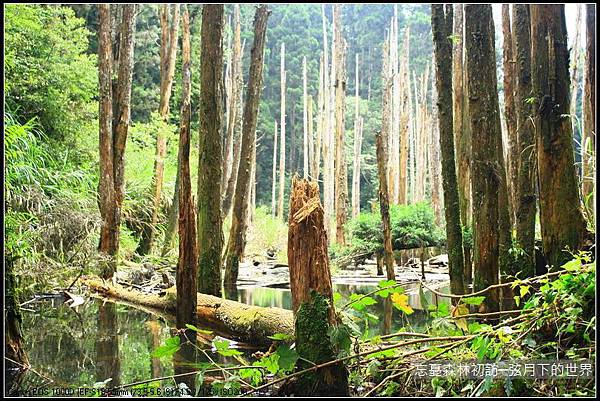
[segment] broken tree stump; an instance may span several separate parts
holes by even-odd
[[[329,327],[338,325],[334,308],[327,244],[327,236],[324,225],[324,212],[320,202],[318,183],[294,177],[292,183],[288,229],[288,258],[293,310],[295,316],[296,348],[300,358],[296,367],[299,371],[312,366],[308,361],[318,364],[335,359],[336,353],[328,335]],[[345,366],[339,363],[301,375],[292,387],[295,396],[348,396],[348,372]]]

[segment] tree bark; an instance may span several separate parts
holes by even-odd
[[[242,63],[243,47],[241,44],[241,26],[239,5],[234,5],[234,21],[235,27],[232,66],[232,96],[229,114],[229,122],[227,138],[232,138],[232,144],[226,146],[231,146],[232,159],[226,165],[230,169],[222,180],[222,182],[226,182],[225,187],[221,189],[222,195],[222,218],[224,219],[230,212],[234,195],[241,155],[241,142],[242,114],[243,102],[242,98],[243,84]]]
[[[110,7],[106,6],[99,6],[100,27],[99,32],[99,81],[100,91],[99,114],[99,140],[100,158],[99,203],[102,223],[99,247],[99,251],[109,256],[110,260],[102,268],[102,277],[111,278],[116,268],[116,260],[119,248],[119,233],[124,190],[124,154],[129,124],[134,44],[135,20],[135,5],[123,5],[122,10],[122,19],[119,29],[119,62],[117,80],[112,83],[113,64]]]
[[[534,247],[535,233],[536,200],[535,181],[536,174],[535,163],[535,147],[534,126],[532,122],[533,111],[529,100],[532,96],[531,75],[531,44],[529,10],[529,5],[515,4],[513,10],[513,31],[515,43],[515,56],[516,60],[515,69],[516,84],[515,101],[517,120],[518,154],[518,196],[516,230],[516,241],[523,250],[524,254],[520,261],[522,278],[532,277],[535,273],[535,251]]]
[[[502,4],[502,11],[503,52],[503,65],[504,75],[503,79],[504,89],[504,114],[506,123],[508,143],[508,152],[506,164],[508,197],[509,201],[511,226],[515,228],[516,220],[516,214],[518,194],[517,181],[518,170],[517,169],[518,151],[516,127],[516,118],[514,94],[515,88],[515,79],[514,42],[510,18],[509,4]]]
[[[399,151],[400,152],[399,161],[398,194],[398,204],[407,204],[408,200],[408,160],[410,128],[410,119],[409,96],[410,98],[409,63],[410,28],[406,27],[402,61],[400,69],[400,90],[401,102]]]
[[[337,4],[334,6],[335,58],[336,71],[335,92],[335,133],[336,137],[335,150],[335,185],[336,233],[336,244],[345,245],[345,239],[344,226],[347,220],[347,172],[344,143],[345,131],[345,107],[346,73],[345,60],[346,54],[346,42],[342,36],[341,15],[341,5]]]
[[[292,311],[274,307],[257,307],[198,292],[197,299],[196,319],[204,325],[228,335],[237,340],[259,345],[271,345],[273,340],[267,337],[280,333],[294,336],[294,320]],[[96,277],[83,277],[79,280],[90,289],[102,295],[124,303],[143,308],[169,320],[174,320],[176,309],[176,292],[174,288],[168,289],[163,296],[146,294],[106,282]]]
[[[585,73],[583,110],[582,160],[582,191],[584,203],[591,219],[595,219],[596,213],[596,193],[594,188],[595,180],[595,137],[596,133],[595,116],[595,31],[595,5],[589,3],[586,7],[586,42]]]
[[[191,182],[189,161],[190,155],[191,91],[191,53],[189,21],[189,14],[186,6],[184,6],[183,21],[182,56],[182,82],[183,92],[182,96],[179,152],[180,168],[178,172],[181,187],[179,193],[179,255],[176,278],[177,294],[176,328],[185,328],[187,324],[196,325],[195,312],[197,305],[197,282],[198,250],[195,207],[192,198]]]
[[[322,133],[323,159],[323,202],[325,218],[325,226],[330,242],[333,237],[333,233],[331,229],[331,223],[334,212],[334,201],[333,203],[334,189],[333,166],[331,162],[334,159],[332,145],[332,120],[331,116],[332,110],[332,98],[333,92],[331,86],[332,75],[330,75],[328,42],[329,40],[327,30],[327,19],[325,13],[325,4],[322,4],[322,18],[324,51],[323,80],[324,106]],[[334,69],[335,62],[332,60],[331,70]]]
[[[309,155],[308,132],[308,104],[307,81],[307,72],[306,57],[304,56],[302,60],[302,64],[303,88],[303,178],[308,179],[309,175]]]
[[[444,197],[444,205],[446,224],[447,248],[448,253],[451,291],[454,294],[465,294],[464,271],[464,260],[462,244],[462,236],[459,201],[454,154],[452,95],[452,44],[449,38],[452,32],[453,15],[452,6],[447,6],[445,11],[443,5],[432,5],[432,29],[434,40],[438,118],[439,126],[440,147],[442,159],[442,181]]]
[[[278,134],[277,125],[277,120],[274,123],[274,130],[273,139],[274,143],[273,147],[272,178],[272,195],[271,208],[272,216],[274,217],[276,216],[277,206],[276,190],[277,178],[277,138]]]
[[[498,172],[498,152],[501,135],[497,93],[492,12],[491,5],[465,5],[465,33],[468,75],[469,107],[472,134],[472,157],[474,241],[474,290],[477,291],[499,282],[499,218],[498,189],[501,183]],[[490,291],[479,310],[489,312],[499,310],[499,291]]]
[[[324,69],[323,52],[321,52],[319,74],[319,83],[317,99],[317,106],[318,110],[317,117],[317,124],[314,152],[312,175],[313,179],[317,181],[319,180],[321,159],[322,145],[324,134],[325,105],[324,100]]]
[[[543,247],[551,268],[556,269],[572,257],[564,248],[574,251],[582,248],[588,235],[582,212],[575,170],[572,144],[573,140],[569,112],[569,77],[568,64],[569,56],[567,46],[566,29],[563,5],[530,5],[532,49],[532,81],[534,100],[534,116],[538,168],[540,203],[540,217]]]
[[[285,180],[285,126],[286,128],[285,119],[285,90],[286,82],[285,59],[285,44],[283,41],[281,47],[280,67],[281,87],[280,110],[280,150],[279,173],[279,191],[277,215],[280,219],[283,218],[284,202]]]
[[[232,222],[227,251],[224,282],[226,286],[234,287],[237,281],[239,264],[243,257],[246,240],[246,216],[248,207],[247,196],[248,198],[251,164],[251,159],[256,145],[255,140],[255,135],[258,116],[258,109],[262,87],[264,50],[267,20],[270,13],[266,5],[257,6],[254,22],[254,41],[251,53],[251,61],[248,86],[243,116],[242,139],[242,148],[232,216]]]
[[[159,116],[163,122],[168,123],[169,119],[169,106],[175,69],[179,23],[179,4],[173,5],[173,18],[169,21],[169,5],[162,5],[160,14],[161,32],[160,65],[160,87]],[[151,206],[151,219],[149,223],[145,224],[137,251],[141,256],[150,253],[153,245],[160,206],[164,174],[164,161],[166,153],[167,139],[160,129],[157,133],[154,172],[151,188],[152,201]]]
[[[380,206],[380,212],[382,220],[384,243],[383,259],[386,267],[387,280],[395,280],[395,276],[392,244],[391,235],[391,229],[389,209],[389,191],[387,187],[387,172],[386,163],[388,150],[387,151],[385,142],[380,131],[376,135],[376,147],[379,182],[379,189],[378,194]]]
[[[222,36],[224,6],[206,4],[202,9],[200,82],[201,82],[199,147],[198,187],[198,243],[199,247],[198,264],[198,288],[200,292],[217,296],[221,296],[221,258],[224,241],[222,227],[222,217],[220,207],[221,194],[220,187],[222,170],[221,131],[221,80],[223,65]]]
[[[324,228],[324,214],[320,201],[318,184],[293,177],[290,204],[288,240],[288,259],[290,274],[290,285],[296,332],[296,348],[301,358],[297,364],[297,369],[301,370],[310,366],[305,360],[317,364],[329,361],[335,358],[335,353],[329,338],[330,327],[338,325],[333,304],[333,297],[327,245],[327,235]],[[312,396],[348,395],[348,372],[343,364],[337,364],[320,371],[312,372],[302,376],[296,384],[294,394]]]

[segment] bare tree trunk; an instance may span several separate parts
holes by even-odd
[[[464,55],[465,42],[463,16],[464,4],[454,4],[453,34],[456,39],[453,44],[453,123],[458,185],[460,214],[461,224],[466,227],[471,227],[472,222],[471,199],[471,179],[470,175],[471,167],[471,153],[470,124],[468,112],[467,70]],[[465,286],[472,283],[472,268],[471,249],[467,244],[463,243],[465,274]]]
[[[390,167],[388,164],[389,156],[388,152],[390,140],[389,139],[392,134],[392,91],[393,83],[391,74],[392,74],[389,49],[391,36],[387,35],[384,42],[383,49],[382,80],[382,115],[381,130],[382,140],[385,145],[385,152],[382,154],[386,157],[385,164],[386,183],[391,175],[390,172]],[[388,191],[388,200],[392,195]],[[386,184],[386,188],[389,189]]]
[[[575,34],[572,42],[571,49],[572,57],[570,58],[571,62],[571,73],[570,78],[571,82],[570,95],[571,93],[570,108],[572,131],[574,135],[577,130],[577,113],[578,83],[580,68],[579,70],[580,60],[580,37],[581,15],[582,5],[577,3],[576,7]]]
[[[352,217],[355,218],[358,214],[360,210],[360,162],[362,138],[359,128],[359,72],[358,68],[359,64],[359,56],[356,52],[355,59],[355,106],[354,129],[354,151],[353,166],[352,189]]]
[[[251,53],[251,60],[248,85],[243,116],[242,139],[242,150],[232,216],[232,224],[227,249],[224,284],[230,287],[235,287],[237,280],[239,264],[243,257],[246,240],[246,217],[248,205],[247,199],[249,191],[249,185],[252,155],[256,145],[256,138],[255,134],[258,116],[258,109],[262,87],[264,50],[266,33],[267,19],[270,12],[265,5],[258,5],[254,20],[254,41]],[[284,143],[282,140],[282,148]]]
[[[589,3],[586,7],[586,43],[585,74],[583,108],[583,132],[581,141],[582,145],[582,189],[583,199],[586,205],[586,209],[590,220],[595,221],[596,209],[595,172],[595,137],[596,133],[595,116],[595,17],[595,5]]]
[[[307,74],[306,57],[303,57],[302,65],[303,67],[303,127],[303,178],[308,180],[309,172],[309,155],[308,148],[309,150],[308,137],[308,104],[307,81]]]
[[[533,110],[529,99],[532,95],[531,76],[531,43],[529,9],[529,5],[515,4],[513,10],[513,32],[515,44],[515,56],[516,60],[515,69],[516,84],[515,101],[517,120],[518,154],[518,196],[516,231],[516,238],[517,242],[524,252],[524,256],[520,261],[521,273],[522,278],[532,277],[535,273],[535,251],[534,247],[535,233],[536,200],[535,181],[536,174],[535,163],[535,147],[534,126],[532,122]]]
[[[328,47],[327,20],[325,13],[325,6],[323,3],[322,8],[322,23],[323,27],[324,55],[323,78],[324,108],[322,134],[323,158],[323,188],[325,228],[330,242],[333,237],[333,233],[331,229],[331,223],[334,210],[334,205],[333,198],[334,192],[333,171],[331,163],[333,159],[332,136],[333,138],[331,113],[332,106],[331,102],[333,93],[330,81],[332,77],[329,72],[329,52]],[[332,71],[335,63],[332,59]]]
[[[240,160],[241,144],[242,112],[243,102],[242,97],[243,85],[242,62],[243,50],[244,46],[241,42],[241,26],[239,4],[234,7],[234,22],[235,28],[232,67],[232,96],[229,117],[230,122],[228,128],[227,138],[232,138],[232,156],[231,163],[226,163],[231,168],[227,175],[222,179],[222,182],[227,181],[226,187],[221,189],[222,195],[222,214],[223,220],[228,215],[231,209],[235,188]]]
[[[400,71],[400,88],[401,104],[400,127],[399,133],[400,137],[399,142],[399,150],[400,154],[399,161],[398,196],[398,204],[408,204],[408,151],[410,131],[410,116],[409,99],[410,95],[409,66],[409,52],[410,30],[407,26],[405,33],[402,61]]]
[[[200,292],[217,296],[221,296],[221,258],[223,247],[222,217],[220,208],[221,192],[220,188],[222,169],[222,162],[221,139],[220,133],[222,112],[221,95],[221,80],[223,64],[222,34],[224,11],[224,6],[208,4],[202,7],[200,83],[201,83],[199,148],[198,195],[198,243],[199,247],[198,264],[198,288]]]
[[[380,131],[376,135],[376,147],[379,182],[379,189],[378,194],[380,206],[380,212],[382,220],[384,243],[383,257],[386,268],[387,280],[395,280],[395,276],[393,254],[389,208],[389,191],[387,187],[387,167],[386,169],[387,151],[385,142]]]
[[[295,317],[296,348],[300,357],[296,369],[300,370],[310,366],[307,361],[318,364],[334,359],[335,355],[329,337],[330,327],[338,326],[333,303],[333,297],[327,247],[327,238],[324,226],[324,213],[320,203],[318,185],[314,182],[299,180],[295,177],[291,184],[288,243],[288,258],[293,309]],[[304,375],[294,387],[294,395],[331,395],[348,396],[348,372],[343,364],[336,364]]]
[[[346,210],[347,198],[347,174],[344,143],[345,129],[345,104],[346,74],[345,61],[346,43],[342,35],[341,28],[341,4],[334,5],[335,47],[336,51],[335,56],[336,73],[335,92],[335,125],[336,129],[335,160],[335,188],[336,200],[335,204],[336,214],[336,244],[345,245],[345,237],[344,228],[347,218]]]
[[[462,235],[458,192],[454,154],[452,95],[452,44],[449,38],[452,32],[453,17],[452,6],[447,4],[445,11],[443,5],[432,5],[431,13],[432,17],[432,29],[434,41],[438,117],[439,125],[440,147],[442,159],[442,182],[443,186],[446,226],[447,248],[449,263],[451,294],[465,294],[464,271],[464,260],[462,244]]]
[[[570,254],[564,251],[567,246],[572,252],[581,249],[588,235],[581,208],[581,204],[575,170],[572,146],[572,134],[570,120],[564,116],[569,114],[569,86],[568,59],[564,5],[530,5],[532,48],[532,82],[535,105],[534,121],[536,129],[536,135],[540,204],[540,217],[543,247],[551,267],[555,269],[571,258]]]
[[[169,22],[169,5],[162,5],[160,14],[161,32],[160,67],[160,74],[161,78],[160,89],[159,116],[164,123],[168,123],[169,117],[169,106],[175,69],[179,23],[179,4],[173,5],[173,17]],[[154,174],[151,188],[152,200],[152,214],[151,221],[144,226],[137,251],[141,256],[151,252],[155,236],[156,227],[160,207],[164,174],[164,160],[166,153],[167,139],[160,129],[157,133],[154,169]]]
[[[509,201],[511,226],[514,227],[516,223],[516,214],[518,194],[516,185],[518,172],[517,167],[518,153],[516,123],[516,117],[514,97],[515,75],[514,71],[515,65],[513,53],[514,42],[510,19],[509,4],[502,4],[502,11],[503,52],[503,65],[504,75],[503,79],[504,89],[504,114],[506,122],[508,145],[508,151],[506,163],[508,197]]]
[[[309,177],[312,179],[317,180],[318,177],[315,177],[315,168],[314,170],[315,157],[314,148],[315,150],[314,136],[313,132],[314,132],[313,106],[313,99],[311,95],[309,95],[307,104],[308,108],[307,114],[308,122],[308,155]]]
[[[465,5],[465,34],[468,76],[469,106],[472,133],[473,182],[474,256],[474,290],[477,291],[499,282],[499,221],[498,188],[501,184],[498,174],[498,151],[501,138],[500,121],[496,88],[496,77],[492,12],[491,5]],[[479,310],[490,312],[499,310],[499,291],[490,291]]]
[[[179,149],[180,168],[178,172],[180,178],[179,205],[179,256],[176,276],[177,302],[176,324],[177,328],[182,329],[188,324],[196,325],[197,289],[198,250],[196,227],[196,218],[195,207],[192,197],[190,166],[189,162],[190,154],[191,91],[191,52],[189,18],[188,8],[184,5],[183,18],[182,59],[182,83],[183,91],[182,98]],[[185,333],[195,338],[195,332],[191,331]]]
[[[442,218],[441,191],[442,193],[441,182],[440,135],[437,105],[438,99],[437,89],[435,83],[435,68],[432,68],[432,77],[433,81],[432,86],[432,106],[431,126],[428,147],[430,151],[429,167],[431,180],[431,201],[434,211],[436,225],[441,226],[443,221]],[[433,64],[435,65],[435,54]],[[463,282],[465,281],[463,274]]]
[[[390,37],[390,52],[392,91],[391,100],[391,120],[389,141],[388,150],[389,148],[388,161],[389,178],[388,180],[391,202],[396,205],[399,201],[399,175],[400,163],[399,159],[400,155],[399,135],[400,125],[400,82],[398,56],[398,25],[397,4],[394,4],[394,14],[391,22]]]
[[[134,43],[135,21],[135,5],[125,5],[120,7],[122,11],[122,19],[119,29],[118,57],[119,63],[116,81],[111,82],[113,67],[112,43],[111,36],[110,8],[106,6],[99,6],[100,25],[99,34],[99,67],[100,101],[99,111],[100,153],[100,180],[99,184],[100,204],[100,210],[103,221],[99,246],[99,251],[109,256],[111,260],[103,268],[102,277],[111,278],[116,269],[116,260],[119,248],[119,234],[122,206],[124,194],[124,154],[129,125]]]
[[[317,126],[315,144],[312,174],[314,180],[318,181],[320,174],[320,168],[322,147],[322,143],[324,135],[324,128],[325,110],[324,95],[325,87],[323,82],[324,78],[324,57],[322,51],[320,58],[319,81],[318,95],[317,106],[318,110],[317,117]]]
[[[277,172],[277,138],[278,134],[277,125],[277,121],[275,121],[273,138],[274,142],[273,149],[272,177],[272,195],[271,208],[272,216],[274,217],[276,216],[277,206],[276,190]]]
[[[284,201],[285,179],[285,126],[285,92],[286,82],[285,59],[285,43],[282,41],[281,50],[281,56],[280,63],[281,61],[280,72],[281,79],[280,120],[280,133],[281,137],[280,144],[279,177],[279,192],[277,216],[283,219]]]

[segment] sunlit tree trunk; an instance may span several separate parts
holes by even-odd
[[[501,181],[498,176],[498,151],[501,140],[501,132],[498,100],[496,88],[496,76],[492,12],[491,5],[465,5],[465,34],[468,77],[469,107],[472,135],[473,218],[474,222],[473,234],[474,242],[474,290],[477,291],[499,282],[499,200],[498,191]],[[487,312],[499,310],[499,291],[489,291],[480,309]]]
[[[315,164],[315,152],[314,129],[313,102],[313,97],[309,94],[307,103],[308,111],[307,109],[308,127],[308,158],[309,174],[309,178],[316,180],[315,173],[314,162]]]
[[[224,11],[224,5],[207,5],[202,8],[200,80],[201,84],[200,111],[198,186],[198,243],[199,247],[198,264],[198,290],[203,293],[217,296],[221,295],[221,258],[223,247],[222,215],[220,206],[221,194],[220,188],[222,169],[221,132],[222,105],[221,100],[221,80],[223,65],[222,34]]]
[[[509,4],[502,4],[502,11],[503,52],[503,65],[504,105],[504,116],[506,124],[507,136],[508,141],[506,166],[507,184],[511,226],[515,226],[517,200],[518,196],[516,184],[517,182],[517,162],[518,156],[516,130],[516,118],[514,97],[515,73],[514,74],[515,65],[513,53],[514,41],[510,18]]]
[[[317,124],[314,153],[312,173],[313,179],[319,181],[321,160],[322,144],[324,133],[325,106],[324,99],[324,56],[322,51],[321,53],[320,60],[318,93],[317,106],[318,110],[317,117]]]
[[[590,216],[590,220],[594,220],[596,215],[596,192],[594,187],[595,183],[595,137],[596,133],[595,116],[595,24],[595,5],[591,4],[586,4],[586,43],[585,72],[583,106],[583,131],[581,143],[582,143],[582,192],[587,211]]]
[[[431,182],[431,201],[434,212],[436,225],[441,226],[443,221],[442,217],[441,192],[442,194],[441,179],[440,137],[439,124],[437,105],[438,97],[435,82],[435,68],[432,68],[432,106],[433,104],[432,111],[430,129],[431,134],[429,137],[428,147],[430,151],[429,167]],[[435,65],[435,54],[433,64]]]
[[[580,69],[580,41],[581,13],[582,7],[581,3],[576,5],[575,33],[571,47],[571,55],[570,59],[571,63],[570,67],[571,69],[570,81],[571,85],[570,92],[571,96],[570,105],[570,111],[572,130],[574,136],[577,131],[578,126],[577,111],[577,105]]]
[[[353,185],[352,198],[352,217],[355,218],[360,212],[360,180],[361,158],[362,141],[363,129],[363,120],[360,116],[355,126],[354,151],[353,177],[352,180]]]
[[[279,191],[277,215],[279,218],[283,218],[284,202],[285,178],[285,126],[286,128],[285,119],[285,92],[286,82],[285,59],[285,44],[283,41],[281,47],[280,70],[281,83],[280,114],[280,149],[279,172]]]
[[[230,287],[235,287],[238,275],[239,265],[243,257],[246,240],[246,216],[248,207],[247,196],[248,198],[252,155],[255,150],[256,142],[256,130],[260,97],[262,89],[264,49],[266,35],[267,19],[270,12],[265,5],[258,5],[254,20],[254,41],[251,53],[251,60],[248,85],[243,115],[242,138],[242,149],[235,194],[230,234],[227,249],[224,284]]]
[[[307,81],[307,72],[306,57],[303,57],[302,61],[303,93],[303,178],[308,180],[309,172],[309,155],[308,132],[308,104]]]
[[[400,164],[399,160],[400,154],[399,133],[400,127],[400,81],[399,68],[398,45],[398,25],[397,4],[394,4],[394,12],[390,29],[390,57],[392,86],[391,115],[391,122],[389,139],[389,159],[387,164],[389,172],[388,182],[391,202],[396,205],[399,201],[399,174]]]
[[[346,210],[347,204],[347,170],[346,166],[344,142],[345,132],[345,106],[346,72],[345,64],[346,42],[342,36],[341,15],[341,5],[337,4],[334,7],[335,56],[336,73],[335,92],[335,187],[336,231],[336,244],[345,245],[345,237],[344,228],[347,218]]]
[[[447,6],[445,10],[443,5],[432,5],[431,13],[432,17],[432,29],[434,41],[438,117],[439,125],[440,146],[442,159],[442,181],[444,197],[446,227],[447,247],[449,266],[451,293],[456,294],[463,294],[465,289],[464,278],[464,265],[458,191],[454,153],[452,94],[452,43],[449,38],[452,32],[453,11],[451,5]]]
[[[226,183],[226,187],[221,189],[222,197],[222,215],[224,219],[229,213],[231,209],[235,188],[240,160],[241,144],[242,114],[243,101],[242,98],[243,85],[242,62],[243,50],[244,46],[241,42],[241,26],[239,5],[234,6],[234,23],[235,27],[232,63],[232,95],[229,113],[229,122],[227,138],[232,137],[232,160],[227,165],[231,167],[226,177],[221,180]]]
[[[399,165],[398,188],[398,204],[406,204],[408,200],[408,151],[410,128],[410,119],[409,98],[410,94],[409,67],[409,58],[410,28],[406,27],[402,58],[399,75],[400,87],[400,99],[401,107],[399,135],[400,135],[399,142]]]
[[[555,269],[572,257],[564,248],[574,251],[583,246],[588,234],[582,212],[575,169],[572,144],[573,140],[569,112],[569,80],[567,38],[564,10],[564,5],[530,5],[532,49],[532,80],[534,103],[533,107],[535,128],[540,201],[540,218],[543,247],[551,268]]]
[[[277,182],[277,144],[278,138],[277,121],[274,122],[273,147],[273,151],[272,174],[272,195],[271,208],[272,216],[274,217],[276,216],[277,206],[276,186]]]
[[[169,106],[175,69],[177,47],[177,42],[179,27],[179,4],[173,5],[173,15],[170,19],[169,5],[162,5],[160,14],[161,34],[160,63],[160,89],[159,116],[164,123],[168,123],[169,119]],[[160,207],[164,174],[164,160],[166,155],[167,139],[163,131],[159,129],[157,133],[154,172],[151,189],[152,199],[152,215],[149,224],[145,225],[137,251],[139,254],[144,255],[151,252],[154,240]]]

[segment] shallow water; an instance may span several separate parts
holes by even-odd
[[[93,299],[89,299],[75,309],[57,301],[47,300],[28,304],[23,312],[22,326],[30,364],[37,373],[27,372],[22,379],[20,388],[32,395],[31,391],[44,385],[47,388],[90,387],[97,383],[107,381],[105,386],[113,388],[120,385],[180,373],[186,369],[186,365],[173,362],[183,357],[182,352],[173,357],[153,358],[151,352],[173,335],[168,323],[147,313],[127,306],[108,303]],[[370,306],[368,311],[380,319],[367,322],[363,320],[358,325],[371,336],[382,334],[407,326],[412,331],[418,331],[429,319],[425,312],[416,286],[408,284],[406,290],[409,295],[409,303],[416,311],[407,318],[394,308],[385,307],[383,302]],[[229,295],[229,298],[253,305],[291,308],[291,294],[289,289],[265,288],[246,288]],[[364,294],[375,289],[370,285],[334,284],[334,291],[343,295],[345,301],[351,293]],[[204,343],[210,357],[222,364],[235,364],[234,360],[211,352],[209,343]],[[424,296],[430,304],[447,301],[427,291]],[[178,384],[173,379],[165,381],[161,385],[174,387]],[[255,349],[242,349],[248,359]],[[49,384],[44,376],[53,380]]]

